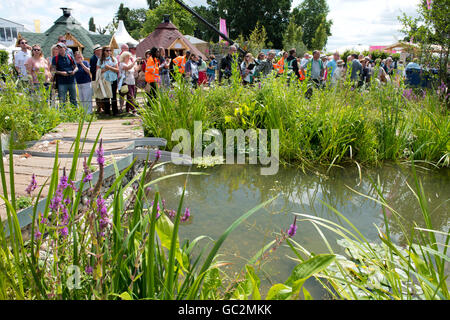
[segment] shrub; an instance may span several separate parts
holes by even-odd
[[[8,63],[8,56],[9,56],[8,52],[4,50],[0,50],[0,66],[5,65]]]

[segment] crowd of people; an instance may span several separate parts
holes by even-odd
[[[318,50],[314,51],[312,55],[305,53],[302,58],[297,57],[296,49],[292,49],[288,51],[281,51],[277,60],[275,50],[268,51],[267,55],[262,52],[258,54],[256,60],[251,53],[246,53],[243,60],[236,71],[240,73],[244,85],[248,85],[272,74],[276,76],[279,76],[285,73],[290,77],[295,77],[300,81],[307,79],[317,86],[335,85],[340,81],[345,79],[348,74],[351,81],[356,83],[359,87],[371,82],[372,77],[381,83],[398,80],[405,77],[407,68],[417,68],[417,60],[410,63],[405,67],[402,61],[394,62],[392,56],[382,60],[380,59],[373,60],[371,56],[367,56],[352,54],[344,61],[340,59],[340,54],[337,52],[329,56],[321,54]],[[221,60],[219,68],[219,83],[224,79],[230,78],[233,72],[232,66],[236,55],[237,47],[231,46],[227,55]]]
[[[255,58],[248,51],[240,62],[236,46],[231,45],[219,63],[213,54],[205,62],[200,55],[188,51],[179,53],[175,58],[171,59],[164,48],[153,47],[145,53],[145,57],[140,58],[136,57],[136,47],[131,44],[123,44],[118,55],[114,56],[113,48],[96,44],[93,49],[94,55],[87,62],[81,51],[74,52],[67,46],[65,36],[59,36],[57,43],[51,47],[51,57],[45,60],[41,47],[37,44],[30,46],[24,38],[19,41],[20,50],[15,54],[14,61],[16,70],[21,83],[35,91],[43,89],[52,92],[52,103],[56,103],[56,95],[62,104],[66,103],[68,95],[70,103],[76,106],[80,103],[88,113],[93,113],[93,102],[95,98],[97,112],[115,116],[121,113],[136,113],[136,98],[138,89],[144,90],[150,100],[156,96],[157,90],[169,90],[177,72],[194,88],[200,85],[209,86],[213,85],[218,73],[218,81],[220,85],[237,71],[244,85],[251,85],[270,75],[277,76],[285,74],[290,78],[296,77],[300,81],[311,81],[316,87],[335,86],[344,79],[349,79],[357,85],[362,86],[375,79],[381,83],[398,80],[405,76],[408,68],[418,68],[417,61],[412,61],[406,67],[402,61],[396,62],[391,58],[373,60],[371,56],[352,54],[343,62],[338,51],[329,57],[316,50],[311,54],[305,53],[303,57],[298,57],[295,48],[277,55],[273,49],[266,54],[262,52]]]

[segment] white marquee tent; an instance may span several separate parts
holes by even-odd
[[[118,27],[114,35],[114,37],[119,47],[119,49],[121,45],[126,44],[133,43],[131,44],[137,45],[139,42],[131,37],[130,35],[126,29],[122,20],[119,20],[118,25]]]

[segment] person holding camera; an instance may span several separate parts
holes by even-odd
[[[229,53],[221,60],[219,68],[219,84],[222,83],[222,79],[227,79],[231,78],[232,74],[232,66],[235,61],[237,57],[237,50],[236,46],[233,45],[229,47]]]
[[[159,53],[160,75],[161,87],[165,89],[170,89],[170,82],[169,69],[171,61],[170,57],[166,57],[165,49],[162,47],[159,48]]]
[[[241,64],[240,69],[241,67],[241,74],[243,81],[243,85],[247,85],[253,83],[253,78],[255,71],[255,66],[254,59],[251,53],[247,53],[244,58],[244,60]]]
[[[69,92],[70,103],[77,107],[77,96],[75,82],[75,74],[78,70],[77,65],[74,60],[70,55],[65,52],[67,48],[65,44],[59,41],[56,46],[58,49],[58,54],[52,60],[52,70],[56,76],[56,80],[58,88],[58,94],[60,103],[64,104],[66,101],[66,96]]]

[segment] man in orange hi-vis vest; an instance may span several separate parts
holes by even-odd
[[[173,59],[173,63],[178,67],[178,71],[182,74],[186,73],[185,72],[185,65],[186,63],[189,59],[191,54],[190,51],[186,51],[186,55],[182,56],[181,55]]]
[[[157,87],[157,83],[160,79],[159,72],[159,56],[158,58],[159,53],[157,47],[153,47],[150,51],[150,56],[147,61],[146,65],[145,76],[145,80],[147,83],[146,92],[149,99],[147,103],[150,103],[150,100],[156,96]]]
[[[288,52],[283,52],[283,54],[279,61],[275,64],[273,66],[275,70],[276,70],[278,74],[283,74],[286,70],[286,60],[288,57]]]

